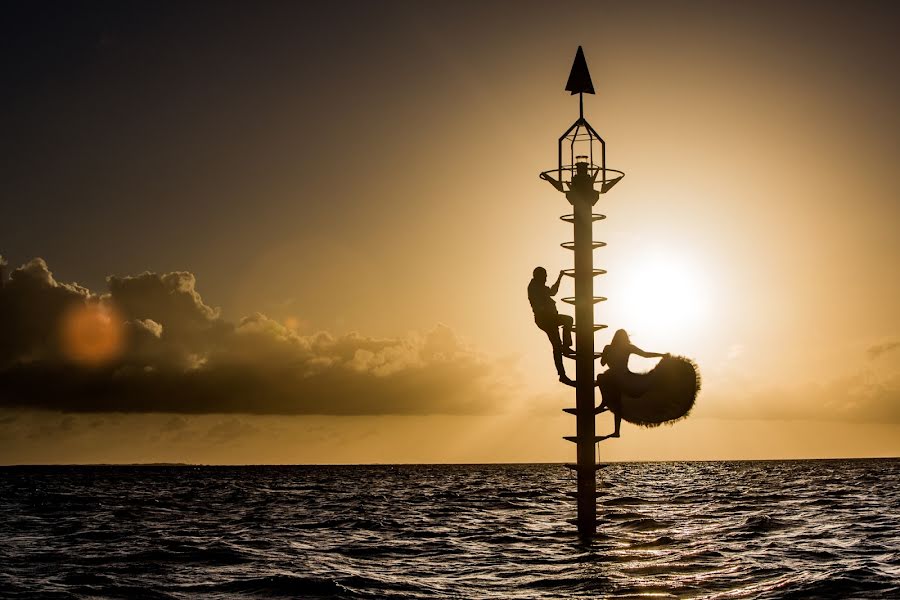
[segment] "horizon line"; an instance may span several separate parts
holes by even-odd
[[[553,465],[564,466],[569,461],[548,461],[546,462],[482,462],[384,463],[224,463],[220,464],[202,463],[168,462],[88,463],[28,463],[0,464],[0,468],[69,467],[198,467],[221,468],[246,467],[368,467],[391,466],[510,466]],[[899,460],[900,456],[874,456],[870,457],[824,457],[802,458],[758,458],[736,459],[694,459],[672,460],[631,460],[598,462],[605,465],[656,463],[703,463],[726,462],[788,462],[811,461],[856,460]]]

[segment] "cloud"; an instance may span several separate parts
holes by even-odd
[[[874,360],[900,347],[900,341],[891,341],[871,346],[867,351],[867,354],[870,359]]]
[[[450,329],[441,325],[424,334],[395,338],[372,338],[355,333],[336,335],[326,332],[303,336],[262,314],[250,315],[235,323],[224,320],[219,310],[206,304],[197,290],[194,274],[183,272],[159,274],[147,272],[131,277],[108,277],[108,291],[99,294],[78,285],[57,282],[44,261],[38,258],[14,270],[0,290],[0,331],[4,332],[0,357],[0,406],[78,412],[106,412],[202,414],[209,413],[364,415],[482,414],[499,411],[511,394],[502,367],[464,345]],[[119,354],[99,364],[83,364],[73,359],[60,339],[60,328],[66,314],[80,307],[97,307],[110,323],[103,327],[120,327],[125,342]],[[100,332],[89,330],[79,334],[95,345]]]
[[[864,366],[855,372],[825,377],[818,381],[801,380],[792,385],[768,385],[765,381],[739,380],[735,378],[725,379],[698,400],[698,415],[735,419],[818,420],[823,421],[836,420],[859,423],[900,423],[900,370],[896,364],[884,364],[876,367]]]
[[[144,273],[130,277],[108,277],[108,289],[98,293],[77,284],[56,281],[44,260],[37,258],[14,270],[0,290],[0,408],[53,410],[74,413],[125,413],[301,415],[471,415],[503,412],[516,396],[518,408],[555,411],[569,400],[564,390],[551,396],[522,395],[510,379],[515,365],[506,360],[488,359],[464,344],[447,326],[438,326],[427,333],[380,339],[356,333],[339,335],[323,331],[306,336],[259,312],[231,322],[201,297],[193,273]],[[900,423],[900,366],[894,358],[900,342],[890,340],[871,346],[858,357],[859,368],[845,373],[815,380],[799,373],[794,385],[769,385],[764,377],[742,380],[736,376],[713,378],[700,397],[697,414],[735,419],[786,419]],[[87,330],[88,348],[114,349],[117,354],[99,353],[101,360],[82,362],[63,344],[62,325],[74,309],[93,308],[115,321],[108,326],[121,328],[122,345],[104,346]]]
[[[58,358],[60,349],[59,330],[61,317],[68,307],[86,303],[91,296],[90,291],[76,284],[68,284],[56,282],[43,259],[36,258],[12,272],[10,280],[3,283],[0,293],[0,331],[2,335],[0,342],[0,366],[14,360],[33,361]]]

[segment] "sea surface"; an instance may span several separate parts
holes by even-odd
[[[225,598],[236,597],[351,598],[900,598],[900,459],[879,460],[615,463],[598,472],[602,487],[599,534],[592,544],[580,543],[567,519],[574,517],[574,502],[562,493],[576,488],[570,472],[560,465],[194,467],[190,466],[0,467],[0,598]]]

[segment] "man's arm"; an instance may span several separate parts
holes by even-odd
[[[560,284],[563,276],[563,272],[561,270],[556,281],[553,286],[550,287],[550,295],[553,296],[557,294],[559,289]]]

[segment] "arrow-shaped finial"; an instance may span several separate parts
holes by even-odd
[[[582,93],[595,94],[591,78],[581,45],[579,46],[572,66],[565,90],[571,92],[571,94]]]

